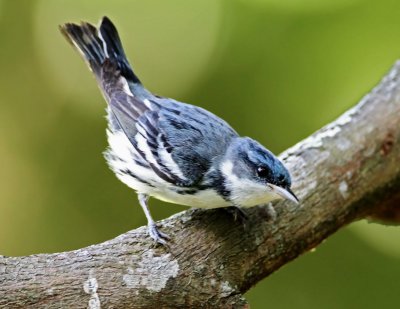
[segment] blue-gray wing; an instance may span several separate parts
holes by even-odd
[[[160,106],[158,123],[160,134],[164,136],[166,143],[170,146],[172,159],[176,162],[184,176],[193,180],[194,183],[200,181],[202,176],[208,171],[213,161],[224,154],[232,138],[238,135],[226,122],[209,112],[201,108],[191,105],[182,103],[169,99],[159,99],[158,103]]]
[[[107,75],[103,74],[103,81],[102,86],[111,110],[118,125],[126,135],[141,158],[143,163],[153,170],[159,177],[168,182],[178,186],[191,187],[200,182],[203,176],[209,169],[214,160],[225,153],[231,139],[238,135],[226,122],[209,112],[196,106],[178,102],[171,99],[161,98],[151,95],[146,98],[142,96],[135,96],[130,92],[129,87],[121,76],[115,76],[115,70],[107,83]]]
[[[112,96],[110,106],[121,127],[136,150],[160,178],[176,185],[190,187],[200,182],[203,176],[209,169],[213,161],[225,153],[231,139],[238,134],[223,121],[210,113],[197,107],[172,101],[168,102],[158,102],[146,99],[146,103],[123,93]],[[139,108],[142,112],[138,116]]]

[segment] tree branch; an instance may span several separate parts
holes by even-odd
[[[335,121],[283,153],[281,157],[293,175],[294,190],[301,200],[300,208],[283,202],[275,204],[279,216],[273,221],[263,206],[248,210],[250,221],[246,229],[220,210],[190,210],[173,216],[161,222],[163,230],[174,237],[169,249],[154,247],[143,226],[109,241],[70,252],[34,255],[25,257],[0,257],[0,308],[117,308],[188,307],[248,307],[241,295],[256,283],[301,254],[313,248],[338,229],[355,220],[368,217],[393,223],[400,223],[399,201],[400,197],[400,61],[380,84],[357,105]]]

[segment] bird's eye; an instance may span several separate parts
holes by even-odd
[[[268,168],[261,166],[257,168],[257,175],[262,178],[267,178],[270,174],[270,172]]]
[[[283,183],[285,180],[285,176],[282,174],[281,173],[278,177],[278,179],[279,183]]]

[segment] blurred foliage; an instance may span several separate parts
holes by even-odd
[[[135,69],[148,88],[160,94],[202,106],[223,117],[241,133],[255,138],[274,151],[282,151],[327,123],[351,106],[375,85],[400,55],[400,2],[393,0],[202,0],[194,1],[172,0],[118,0],[110,1],[100,0],[68,1],[0,0],[0,70],[0,157],[1,161],[0,194],[0,254],[19,255],[43,252],[65,251],[103,241],[146,223],[134,192],[119,182],[108,169],[101,154],[106,147],[104,110],[105,105],[93,79],[82,61],[58,32],[57,25],[69,21],[87,20],[95,22],[103,15],[109,15],[118,26],[128,54],[133,61]],[[391,307],[398,302],[398,286],[400,271],[399,229],[361,223],[354,225],[331,238],[314,253],[304,256],[262,282],[247,294],[253,308],[263,308],[267,305],[274,308],[360,308]],[[186,208],[152,200],[152,211],[158,219]]]

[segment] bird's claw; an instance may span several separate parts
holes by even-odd
[[[245,227],[249,218],[247,214],[240,208],[235,206],[231,206],[226,208],[226,211],[232,215],[235,222],[239,222],[240,223]]]
[[[277,213],[275,209],[272,205],[272,203],[269,203],[264,205],[266,212],[266,213],[268,216],[272,221],[276,221],[277,219]]]
[[[154,222],[148,224],[148,232],[150,237],[157,243],[165,246],[167,245],[167,241],[170,240],[170,237],[166,234],[160,231]]]

